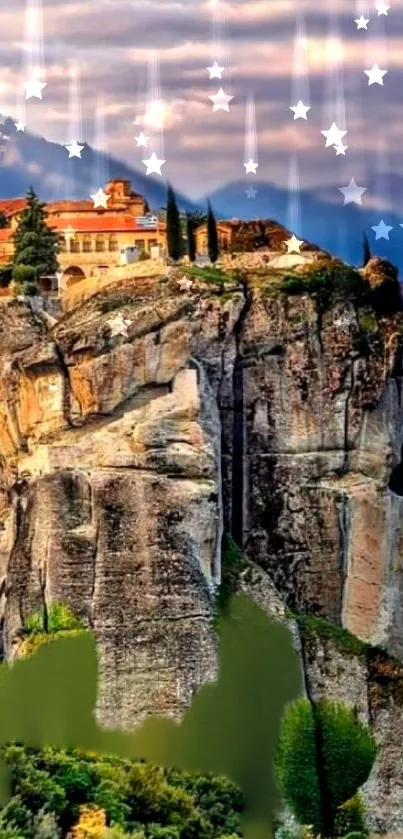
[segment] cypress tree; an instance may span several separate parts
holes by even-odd
[[[365,232],[364,231],[363,238],[363,266],[361,267],[365,267],[370,259],[371,259],[371,252],[369,243],[368,238]]]
[[[208,201],[207,229],[208,239],[208,252],[211,262],[216,262],[218,257],[219,252],[218,243],[218,235],[216,222],[211,205]]]
[[[193,216],[188,212],[186,218],[186,222],[187,244],[189,260],[192,263],[194,263],[196,256],[196,250],[195,227],[195,220]]]
[[[169,257],[175,261],[179,260],[182,252],[181,231],[181,226],[180,217],[174,192],[170,184],[168,184],[167,195],[167,244]]]
[[[14,243],[13,272],[13,279],[19,282],[23,282],[25,277],[31,286],[36,283],[40,277],[54,274],[58,269],[57,255],[59,248],[59,234],[47,225],[45,208],[46,204],[38,199],[31,186],[26,196],[27,202],[26,208],[22,211],[18,220],[18,225],[13,237]]]

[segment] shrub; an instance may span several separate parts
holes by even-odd
[[[349,833],[356,836],[360,836],[360,839],[364,837],[368,836],[369,832],[366,828],[365,821],[365,815],[364,806],[361,798],[358,793],[345,803],[338,809],[335,820],[335,832],[337,836],[344,837]]]
[[[334,302],[349,300],[358,305],[364,305],[370,298],[370,287],[358,271],[347,265],[336,260],[332,260],[317,264],[313,269],[305,273],[289,275],[285,276],[281,285],[281,290],[287,294],[295,294],[308,293],[316,299],[319,311],[323,312],[329,309]]]
[[[355,795],[359,787],[367,780],[376,756],[376,745],[368,728],[355,717],[353,711],[342,703],[323,700],[313,706],[307,699],[301,699],[289,706],[283,719],[276,757],[276,772],[279,784],[286,800],[297,819],[303,824],[311,824],[315,832],[325,836],[335,836],[337,829],[337,821],[341,819],[340,806],[345,805],[345,813],[351,812],[347,830],[361,828],[363,823],[357,802],[347,804]]]
[[[12,272],[12,277],[14,282],[21,285],[27,282],[36,282],[37,278],[37,272],[34,266],[22,264],[17,264],[19,265],[14,265]]]

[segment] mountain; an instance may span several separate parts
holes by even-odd
[[[403,271],[403,229],[398,225],[402,219],[395,212],[383,211],[385,224],[395,227],[389,234],[389,241],[383,238],[376,241],[372,225],[378,225],[383,213],[378,210],[365,208],[365,193],[362,206],[351,203],[344,206],[342,194],[333,185],[317,190],[300,190],[301,228],[297,233],[300,237],[312,242],[349,263],[355,265],[361,264],[363,251],[363,231],[366,231],[373,254],[388,259]],[[231,183],[215,191],[210,198],[216,217],[223,219],[235,217],[241,219],[256,218],[271,218],[289,228],[289,190],[265,182],[249,179]],[[403,188],[402,178],[390,178],[397,199]],[[248,199],[244,191],[251,186],[255,187],[257,194],[255,199]],[[367,193],[371,192],[370,182]]]
[[[85,143],[81,159],[69,158],[65,147],[28,132],[17,132],[13,120],[3,116],[0,137],[1,170],[0,187],[0,198],[10,198],[23,196],[31,184],[43,200],[47,201],[68,198],[87,198],[92,191],[112,178],[122,178],[130,180],[134,190],[145,197],[151,208],[157,209],[166,205],[166,182],[161,179],[150,177],[109,155],[105,156]],[[179,192],[175,193],[180,210],[198,210],[198,205]]]

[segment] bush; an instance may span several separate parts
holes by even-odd
[[[37,279],[37,270],[32,266],[23,264],[13,265],[12,275],[13,281],[17,284],[22,285],[28,282],[32,282],[36,283]]]
[[[283,720],[276,756],[276,773],[280,787],[287,802],[300,823],[312,825],[314,832],[327,836],[336,836],[336,827],[343,814],[339,809],[344,805],[344,814],[349,813],[345,830],[360,829],[363,825],[363,815],[356,800],[350,802],[360,786],[367,780],[374,762],[377,749],[371,733],[365,725],[356,719],[352,710],[342,703],[323,700],[314,707],[307,699],[301,699],[289,706]],[[326,800],[321,797],[325,787]]]
[[[27,281],[29,282],[24,282],[22,285],[22,294],[25,296],[36,296],[38,293],[38,288],[37,284],[33,281]]]
[[[316,299],[319,311],[323,312],[329,309],[335,302],[348,300],[358,305],[365,305],[370,299],[370,287],[360,273],[351,267],[336,260],[326,261],[305,273],[289,275],[285,276],[281,285],[281,289],[284,293],[292,295],[296,294],[307,293],[311,295]]]
[[[362,839],[370,834],[366,828],[365,821],[365,813],[363,803],[361,798],[358,794],[343,804],[338,810],[335,820],[335,832],[338,837],[344,837],[348,834],[358,837]]]

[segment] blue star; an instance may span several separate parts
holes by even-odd
[[[382,218],[378,225],[374,226],[373,225],[371,229],[376,233],[376,241],[380,238],[384,238],[389,241],[389,232],[394,227],[386,225]]]

